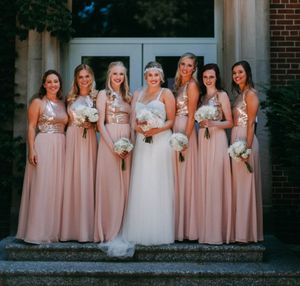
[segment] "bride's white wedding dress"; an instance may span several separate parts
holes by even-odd
[[[164,244],[174,242],[174,192],[173,179],[172,156],[172,150],[169,144],[169,139],[171,135],[171,130],[167,130],[153,136],[153,143],[147,143],[143,142],[144,136],[138,132],[134,150],[127,210],[126,210],[122,232],[123,237],[129,241],[138,244],[147,245]],[[149,103],[145,104],[139,101],[142,95],[141,93],[135,107],[136,112],[141,109],[146,108],[156,109],[163,120],[166,121],[166,112],[164,103],[160,101],[162,89],[157,97]]]

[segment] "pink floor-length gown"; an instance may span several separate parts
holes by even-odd
[[[125,170],[122,170],[122,160],[117,154],[112,151],[113,144],[123,137],[130,139],[130,127],[129,123],[130,105],[123,100],[118,94],[114,93],[108,96],[105,91],[100,93],[100,120],[105,121],[105,125],[104,130],[100,130],[101,134],[97,159],[96,184],[95,193],[95,218],[94,241],[101,242],[113,240],[118,234],[122,225],[124,213],[126,206],[128,193],[131,162],[131,154],[125,160]]]
[[[234,208],[235,230],[235,240],[239,242],[255,242],[263,240],[263,226],[262,203],[261,177],[259,153],[259,146],[255,134],[252,145],[252,151],[249,158],[250,165],[253,169],[253,174],[248,171],[244,162],[232,160],[232,182],[233,186]],[[238,96],[235,102],[233,109],[234,125],[231,136],[231,143],[233,143],[237,140],[246,140],[247,128],[247,119],[245,95],[243,93]]]
[[[231,172],[230,159],[227,151],[228,147],[228,140],[224,129],[216,127],[209,127],[210,138],[205,138],[205,128],[200,128],[198,135],[198,165],[199,195],[199,243],[218,244],[233,242],[232,204],[232,195]],[[217,94],[207,102],[207,105],[214,106],[218,105]],[[220,112],[220,119],[222,116],[222,112]]]
[[[83,128],[81,128],[77,119],[76,110],[84,106],[93,107],[93,102],[90,96],[78,96],[74,102],[69,106],[68,110],[70,121],[66,135],[66,156],[65,177],[61,235],[61,241],[75,240],[81,242],[93,241],[94,223],[94,196],[95,176],[97,144],[95,130],[93,126],[87,130],[86,138],[83,138]]]
[[[25,172],[19,218],[19,223],[16,237],[30,243],[46,243],[59,241],[60,234],[64,176],[65,154],[65,136],[64,131],[68,118],[63,102],[53,102],[44,97],[42,100],[42,106],[40,115],[38,121],[38,132],[35,139],[34,147],[37,154],[38,162],[36,167],[27,162]]]
[[[175,182],[175,239],[181,241],[185,239],[195,240],[198,239],[197,222],[197,207],[196,192],[198,191],[197,184],[197,142],[196,129],[194,129],[189,139],[188,147],[186,151],[182,152],[184,156],[184,160],[182,163],[179,159],[179,153],[175,152],[173,161]],[[176,113],[175,122],[173,128],[173,133],[185,133],[186,126],[188,119],[188,105],[187,84],[180,88],[176,100]]]

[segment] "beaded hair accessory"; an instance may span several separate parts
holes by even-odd
[[[144,71],[144,75],[145,74],[149,71],[151,70],[161,72],[159,73],[163,74],[163,70],[161,68],[157,67],[148,67],[150,68],[146,68]]]

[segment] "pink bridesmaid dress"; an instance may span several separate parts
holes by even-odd
[[[68,118],[63,101],[53,102],[44,97],[42,100],[42,106],[37,125],[38,131],[35,139],[34,146],[38,160],[38,164],[34,166],[27,162],[25,172],[19,219],[18,231],[16,237],[30,243],[46,243],[59,241],[60,236],[61,218],[61,213],[63,194],[65,155],[65,136],[64,131]]]
[[[235,240],[239,242],[255,242],[263,240],[263,227],[262,204],[261,181],[261,176],[259,156],[259,146],[255,134],[252,145],[252,151],[249,158],[249,163],[253,169],[253,173],[250,173],[243,162],[239,162],[232,160],[232,181],[233,187],[234,209],[235,231]],[[231,139],[232,143],[241,139],[246,140],[247,128],[247,122],[248,118],[246,110],[247,108],[245,98],[245,92],[237,97],[233,107],[234,126],[232,130]]]
[[[173,161],[175,181],[175,239],[181,241],[185,239],[194,240],[198,239],[197,222],[197,207],[196,192],[198,191],[197,186],[197,142],[196,129],[194,129],[189,139],[188,148],[187,150],[183,152],[184,157],[184,161],[180,163],[179,159],[178,152],[175,152]],[[187,91],[188,83],[179,89],[176,99],[176,113],[175,122],[173,128],[173,132],[185,133],[185,130],[188,119],[188,98]]]
[[[104,127],[99,129],[101,134],[97,159],[95,198],[95,218],[94,241],[99,242],[109,241],[114,239],[120,231],[122,224],[127,201],[131,163],[131,154],[125,160],[125,170],[122,170],[122,160],[113,150],[113,143],[124,137],[130,139],[130,127],[129,123],[130,105],[123,100],[121,96],[115,93],[111,95],[107,95],[105,90],[99,94],[100,98],[100,121],[105,123]]]
[[[224,129],[216,127],[209,127],[210,139],[205,138],[205,128],[200,128],[198,135],[198,165],[199,195],[199,243],[216,244],[229,243],[233,241],[232,206],[232,195],[231,172],[230,159],[227,151],[228,147],[228,140]],[[212,106],[220,106],[218,99],[218,94],[210,98],[206,104]],[[224,115],[220,107],[219,118],[216,119],[220,121]]]
[[[76,110],[86,106],[93,107],[93,102],[91,98],[88,94],[87,96],[78,96],[74,102],[70,104],[68,111],[70,120],[66,135],[66,160],[65,175],[64,192],[62,218],[61,241],[75,240],[81,242],[93,241],[94,223],[94,195],[97,143],[95,129],[92,127],[87,130],[86,138],[83,138],[83,130],[77,117]]]

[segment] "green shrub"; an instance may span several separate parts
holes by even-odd
[[[277,87],[271,87],[267,93],[267,99],[263,105],[267,110],[267,126],[269,127],[270,133],[273,162],[279,163],[288,170],[289,179],[297,184],[300,183],[300,104],[300,81],[296,81],[287,86]]]

